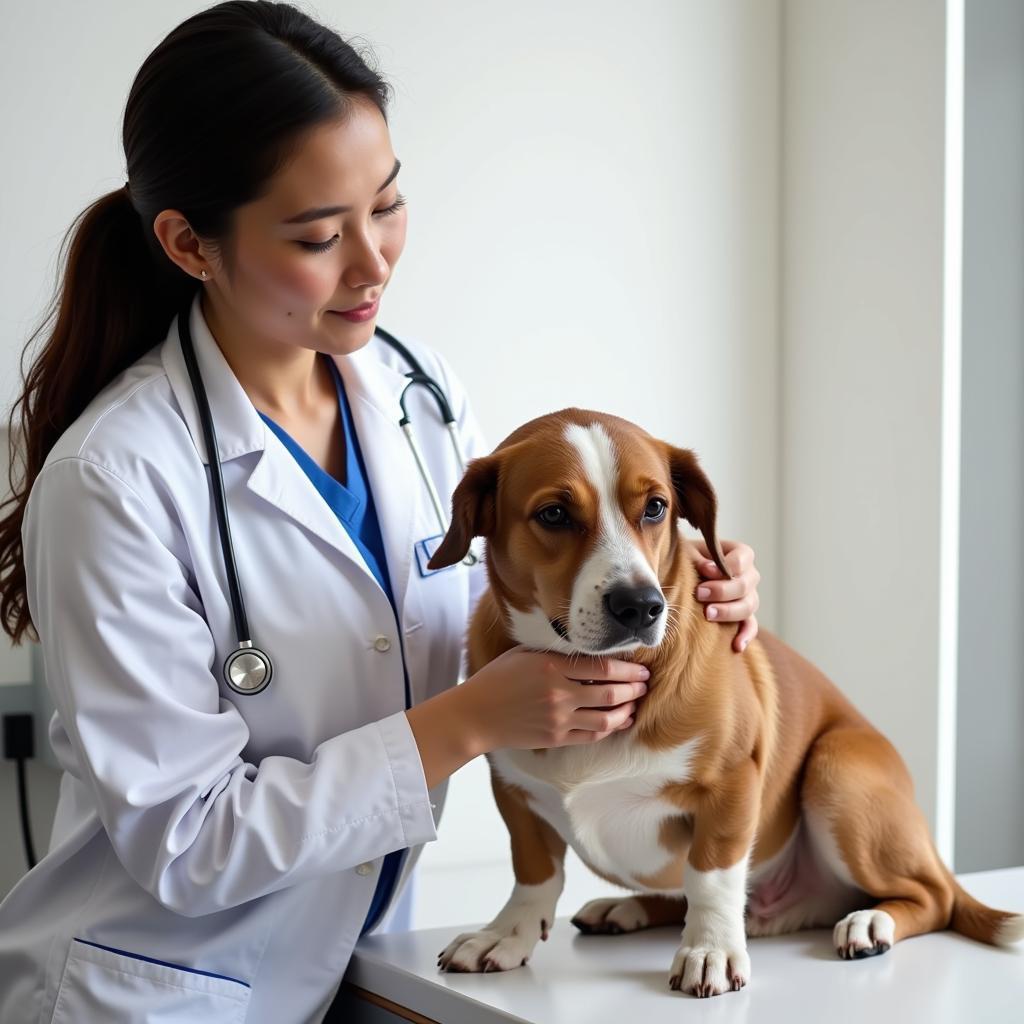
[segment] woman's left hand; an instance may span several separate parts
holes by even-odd
[[[742,652],[759,631],[755,614],[759,607],[757,587],[761,577],[754,563],[755,556],[752,548],[745,543],[725,540],[720,541],[726,565],[734,578],[726,580],[715,564],[710,560],[708,550],[703,541],[693,540],[696,567],[702,578],[695,591],[698,601],[706,602],[705,615],[709,620],[722,622],[737,621],[741,623],[731,645],[734,651]]]

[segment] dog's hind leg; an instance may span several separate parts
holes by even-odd
[[[830,729],[816,740],[807,758],[802,794],[803,814],[819,853],[840,880],[865,892],[865,907],[848,914],[835,925],[832,941],[842,958],[862,958],[887,951],[896,940],[949,927],[954,906],[955,883],[935,850],[924,816],[914,801],[911,777],[900,755],[884,737],[864,721],[852,721]]]
[[[685,922],[687,905],[685,897],[671,897],[654,894],[635,894],[626,896],[594,899],[585,904],[571,919],[571,923],[585,934],[619,934],[668,925],[682,926]]]

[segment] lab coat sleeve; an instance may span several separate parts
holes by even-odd
[[[249,730],[232,702],[220,698],[214,642],[185,567],[156,533],[149,508],[131,487],[107,469],[77,456],[47,465],[33,485],[23,530],[30,612],[40,632],[47,683],[79,763],[68,767],[91,787],[103,825],[121,862],[133,877],[162,904],[188,917],[207,914],[437,838],[416,741],[403,711],[332,738],[317,746],[310,763],[283,756],[267,756],[256,765],[242,760]]]
[[[477,419],[463,384],[444,356],[435,351],[442,384],[449,400],[462,444],[462,448],[467,464],[470,460],[490,454],[492,450]],[[469,619],[471,619],[477,604],[488,585],[485,562],[483,558],[470,570]],[[462,671],[465,676],[466,667],[464,662]]]

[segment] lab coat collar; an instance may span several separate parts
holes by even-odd
[[[220,463],[263,448],[266,444],[266,427],[232,371],[210,331],[201,310],[201,291],[197,291],[190,308],[189,324],[197,361],[214,421]],[[162,361],[171,386],[195,446],[205,466],[210,462],[198,409],[182,351],[176,314],[162,348]]]
[[[399,609],[403,608],[408,586],[414,540],[413,527],[423,495],[416,464],[399,424],[401,414],[399,399],[408,381],[403,372],[380,361],[378,341],[373,340],[355,353],[334,357],[348,396],[381,529],[393,593]],[[255,451],[264,452],[248,479],[248,487],[346,556],[376,581],[356,545],[290,453],[266,426],[225,359],[202,314],[199,291],[191,304],[189,323],[197,360],[210,403],[221,463]],[[165,371],[202,463],[209,463],[201,422],[184,359],[175,316],[160,352]]]

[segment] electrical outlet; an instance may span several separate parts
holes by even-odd
[[[3,714],[2,719],[2,731],[3,757],[8,760],[28,759],[34,757],[34,733],[33,716],[29,714]]]

